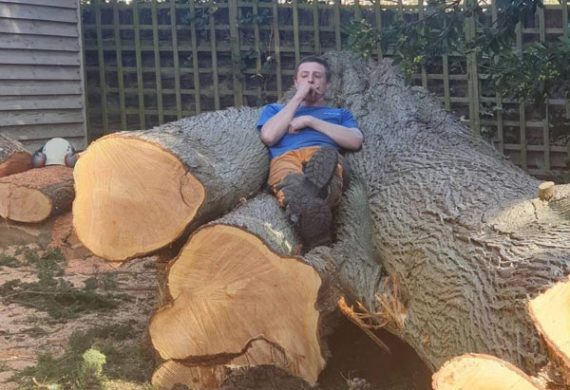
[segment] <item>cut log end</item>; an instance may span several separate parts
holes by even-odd
[[[537,390],[539,389],[526,374],[512,364],[489,355],[475,354],[466,354],[461,356],[454,358],[445,363],[439,371],[434,374],[432,386],[434,390],[456,390],[460,389],[479,390],[509,390],[513,389],[522,390]]]
[[[235,364],[235,358],[246,357],[243,365],[273,364],[284,369],[312,384],[316,382],[325,362],[321,352],[319,336],[319,313],[315,308],[321,281],[317,271],[294,258],[284,258],[274,253],[257,237],[239,228],[223,225],[209,225],[193,235],[170,269],[168,283],[173,302],[159,310],[151,319],[150,334],[154,347],[164,359],[173,359],[204,363],[215,358],[217,364]]]
[[[192,220],[205,199],[205,188],[188,170],[186,166],[173,154],[157,145],[140,139],[110,135],[92,144],[76,165],[74,173],[78,195],[73,205],[74,219],[74,226],[81,242],[95,254],[109,260],[122,261],[157,250],[169,244],[181,235]]]
[[[549,201],[555,194],[555,183],[551,181],[547,181],[540,184],[538,188],[538,193],[539,199],[540,199],[544,201]]]
[[[544,340],[554,363],[560,371],[569,387],[570,385],[570,280],[558,283],[542,294],[533,299],[529,303],[529,309],[530,315],[534,324]]]
[[[11,221],[27,223],[39,223],[51,216],[59,214],[69,210],[74,196],[72,170],[66,167],[54,166],[40,169],[33,169],[0,179],[0,216]]]
[[[224,366],[206,367],[192,367],[173,361],[165,361],[154,373],[151,382],[154,388],[161,390],[168,390],[185,387],[191,389],[198,388],[202,390],[212,390],[220,388],[226,376],[226,370]]]

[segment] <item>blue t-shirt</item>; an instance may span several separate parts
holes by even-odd
[[[287,132],[277,143],[269,147],[270,156],[272,159],[289,151],[312,146],[330,146],[341,149],[330,137],[318,131],[311,128],[305,128],[293,134]],[[345,109],[340,108],[322,107],[302,107],[297,108],[294,117],[306,115],[310,115],[333,124],[340,125],[351,128],[358,128],[357,124],[351,112]],[[283,108],[283,104],[274,103],[265,106],[256,126],[260,131],[263,125]]]

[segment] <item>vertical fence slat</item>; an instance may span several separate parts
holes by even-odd
[[[197,18],[195,3],[194,0],[189,0],[189,7],[190,13],[193,18],[191,21],[190,30],[191,35],[192,55],[192,67],[194,86],[194,93],[195,113],[199,114],[201,111],[200,81],[197,42],[196,22]]]
[[[298,4],[297,0],[293,0],[292,3],[293,26],[294,52],[295,50],[295,64],[299,63],[300,59],[300,52],[299,21],[299,17]]]
[[[502,153],[504,153],[504,132],[502,96],[498,93],[496,93],[496,106],[497,126],[498,150]],[[492,16],[492,23],[496,24],[498,20],[498,11],[497,7],[496,0],[492,0],[491,6]]]
[[[161,62],[160,57],[159,38],[158,21],[157,0],[152,0],[151,5],[151,17],[152,21],[153,41],[154,60],[155,66],[156,93],[158,116],[159,124],[164,124],[164,116],[162,94]]]
[[[451,110],[450,86],[449,77],[449,60],[448,55],[443,55],[442,58],[443,77],[444,97],[444,105],[446,110]]]
[[[360,1],[358,0],[354,0],[354,4],[353,2],[354,8],[354,17],[356,20],[360,20],[362,17],[362,12],[360,6]]]
[[[117,76],[119,99],[120,116],[121,130],[126,130],[127,126],[125,104],[125,91],[123,70],[122,49],[118,4],[116,0],[113,0],[112,4],[113,18],[113,27],[115,42],[117,69]]]
[[[276,81],[278,97],[279,99],[282,95],[283,90],[282,83],[281,58],[280,40],[279,21],[279,11],[277,2],[275,1],[273,4],[272,12],[273,20],[274,51],[276,67]]]
[[[101,18],[101,0],[97,0],[95,3],[95,13],[97,45],[99,76],[101,99],[101,109],[103,132],[107,133],[109,129],[107,107],[107,87],[105,71],[105,62],[104,57]]]
[[[319,0],[313,0],[313,23],[314,45],[314,51],[316,55],[321,55],[320,36],[319,13]]]
[[[239,31],[237,23],[238,17],[238,9],[237,0],[229,0],[228,4],[229,10],[230,39],[233,74],[234,105],[238,107],[243,105],[243,91],[241,79],[241,69],[240,71],[241,59],[240,46]]]
[[[83,89],[83,113],[85,122],[86,140],[85,138],[86,145],[93,139],[89,111],[91,105],[89,101],[88,84],[87,56],[86,43],[86,27],[82,22],[80,33],[81,34],[80,39],[81,66],[82,80],[81,84]],[[82,20],[82,16],[85,9],[89,6],[80,2],[78,8],[78,14],[79,20]]]
[[[140,129],[146,129],[146,125],[145,114],[143,73],[143,69],[141,48],[140,37],[140,28],[139,1],[135,0],[133,2],[133,20],[135,36],[135,52],[137,71],[137,83],[138,103],[139,125]]]
[[[336,50],[342,50],[341,34],[340,29],[340,23],[341,17],[340,19],[341,7],[341,0],[335,0],[334,7],[334,20],[335,36]]]
[[[561,0],[562,18],[563,36],[567,38],[569,33],[568,30],[568,5],[567,0]],[[570,119],[570,99],[566,98],[565,111],[565,115],[566,119]],[[567,151],[568,161],[570,161],[570,142],[568,142],[567,147]]]
[[[473,134],[479,136],[480,134],[479,98],[479,82],[478,77],[477,54],[475,50],[474,50],[467,54],[468,89],[469,101],[470,123],[471,129]],[[476,36],[476,25],[475,18],[473,15],[465,19],[465,33],[467,42],[470,42],[474,40]],[[473,0],[469,0],[465,2],[465,7],[475,7]]]
[[[422,63],[421,68],[421,75],[422,87],[427,90],[428,89],[427,74],[426,68],[425,64]],[[418,5],[418,18],[420,21],[424,19],[424,0],[418,0],[417,7]]]
[[[377,0],[375,1],[374,2],[374,10],[376,27],[376,31],[380,34],[382,31],[381,4],[381,0]],[[377,48],[377,52],[378,60],[381,60],[383,57],[383,53],[380,40],[378,40]]]
[[[545,103],[545,109],[544,114],[545,116],[543,120],[543,136],[544,158],[544,166],[545,174],[551,170],[550,151],[550,135],[549,120],[550,122],[549,113],[549,99],[545,97],[544,105]],[[544,7],[538,7],[537,12],[538,19],[539,23],[539,36],[540,42],[545,42],[546,38]]]
[[[256,89],[257,91],[257,100],[256,105],[259,105],[262,100],[262,90],[260,82],[261,70],[261,56],[260,39],[259,24],[258,20],[254,20],[254,36],[256,56],[256,74],[255,79],[258,85]],[[253,5],[253,15],[258,16],[259,11],[258,4],[258,0],[254,0]]]
[[[519,105],[519,118],[520,136],[521,158],[521,167],[526,170],[528,166],[527,157],[527,145],[526,122],[525,103],[521,102]],[[523,40],[522,25],[522,21],[516,25],[516,46],[518,54],[522,55]]]
[[[176,4],[175,0],[170,0],[170,12],[171,34],[172,50],[174,70],[174,75],[176,107],[177,119],[181,119],[182,115],[181,91],[180,74],[180,66],[179,62],[178,41],[177,25],[176,10]]]
[[[216,110],[220,110],[220,100],[219,83],[219,79],[217,66],[217,48],[216,37],[215,16],[215,12],[209,17],[210,38],[211,52],[213,84],[214,92],[214,106]],[[215,0],[210,0],[209,5],[212,8],[215,4]]]

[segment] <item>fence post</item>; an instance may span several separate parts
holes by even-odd
[[[478,77],[477,54],[476,48],[468,52],[466,57],[467,65],[468,86],[470,123],[471,129],[473,134],[479,136],[480,132],[479,101],[479,82]],[[466,9],[471,9],[471,15],[465,20],[465,33],[467,44],[473,42],[476,37],[476,25],[474,13],[474,10],[477,4],[474,0],[466,0],[465,5]]]
[[[228,4],[229,10],[230,39],[232,63],[233,77],[234,101],[236,106],[238,107],[243,105],[243,80],[241,72],[241,59],[240,46],[238,22],[238,4],[237,0],[229,0]]]
[[[109,127],[107,105],[107,85],[105,71],[105,64],[102,33],[101,6],[100,0],[96,0],[94,4],[95,8],[96,34],[98,59],[99,76],[101,99],[101,114],[102,118],[103,134],[107,134]]]

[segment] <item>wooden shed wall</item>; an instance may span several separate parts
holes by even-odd
[[[56,137],[66,138],[79,149],[86,147],[86,131],[83,90],[81,39],[79,21],[79,0],[0,0],[0,133],[14,139],[20,140],[29,150],[35,150],[47,140]]]

